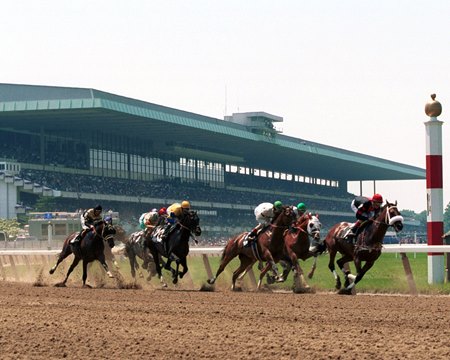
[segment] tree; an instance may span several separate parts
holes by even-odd
[[[20,225],[17,221],[12,219],[10,220],[4,219],[0,219],[0,231],[6,232],[9,235],[15,237],[17,236],[20,229]]]
[[[444,233],[450,231],[450,202],[449,202],[446,207],[444,213]]]

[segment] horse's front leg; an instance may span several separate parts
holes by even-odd
[[[105,260],[105,258],[104,254],[101,254],[98,259],[101,264],[106,272],[109,278],[114,278],[114,275],[111,273]]]
[[[177,284],[178,280],[179,271],[180,261],[178,260],[176,260],[176,266],[174,271],[172,268],[172,272],[173,284]]]
[[[162,259],[160,259],[159,253],[154,248],[150,248],[150,253],[151,253],[155,263],[155,266],[157,274],[160,280],[160,282],[163,287],[167,287],[167,283],[165,282],[162,274],[162,270],[161,263]]]
[[[87,261],[84,261],[83,259],[83,273],[82,277],[83,283],[83,287],[89,287],[90,289],[90,286],[88,285],[86,285],[87,275],[87,265],[88,265]]]
[[[180,274],[179,272],[179,277],[180,279],[183,278],[184,275],[188,272],[187,259],[188,258],[184,258],[180,259],[180,264],[183,268],[183,270]]]
[[[276,280],[279,280],[279,274],[277,266],[272,256],[269,251],[266,251],[265,254],[264,258],[265,258],[267,262],[266,265],[260,274],[257,289],[260,290],[261,288],[262,282],[265,275],[270,269],[274,272]]]
[[[359,269],[355,278],[352,284],[348,285],[350,289],[354,287],[364,276],[367,271],[373,266],[374,262],[375,261],[366,261],[363,267]],[[356,260],[355,263],[356,265]]]
[[[308,278],[311,279],[312,279],[317,266],[317,259],[318,255],[317,254],[313,255],[312,253],[308,253],[310,254],[314,257],[312,266],[309,273],[308,274]]]

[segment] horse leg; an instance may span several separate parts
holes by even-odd
[[[53,274],[60,263],[67,257],[72,253],[71,248],[69,244],[68,243],[58,256],[57,263],[49,270],[49,274]]]
[[[159,254],[155,248],[153,247],[149,249],[151,253],[155,263],[155,266],[157,274],[160,280],[160,282],[163,287],[167,287],[167,283],[165,282],[162,274],[162,270],[160,260]]]
[[[233,259],[238,255],[236,254],[224,254],[224,255],[221,260],[220,264],[215,276],[212,278],[207,280],[208,284],[213,285],[215,282],[218,276],[223,272],[225,268],[229,263]]]
[[[280,264],[283,269],[282,275],[281,276],[283,280],[283,281],[287,281],[286,280],[292,268],[292,264],[290,262],[282,261],[284,262],[280,262]]]
[[[88,262],[84,260],[83,261],[83,273],[82,277],[83,283],[83,287],[91,288],[91,286],[86,284],[87,276],[87,268]]]
[[[178,280],[179,272],[179,268],[180,264],[179,260],[176,260],[176,266],[174,271],[172,268],[172,272],[173,284],[177,284]]]
[[[98,258],[98,260],[101,264],[106,272],[109,278],[114,278],[113,274],[111,273],[105,260],[104,254],[100,254]]]
[[[345,277],[344,287],[346,288],[350,283],[350,279],[352,275],[350,270],[345,268],[345,264],[353,260],[352,259],[351,257],[347,255],[343,255],[337,262],[337,264],[343,273]]]
[[[328,267],[329,269],[332,273],[334,277],[336,282],[335,284],[335,288],[338,290],[342,287],[340,278],[335,269],[335,264],[336,250],[330,250],[329,255],[329,262]]]
[[[187,259],[186,257],[180,259],[180,263],[183,268],[183,270],[179,275],[180,280],[184,275],[188,272]]]
[[[76,257],[75,257],[70,267],[69,268],[65,278],[63,282],[56,285],[59,286],[66,286],[66,283],[71,273],[78,264],[81,259],[82,258]]]
[[[233,272],[232,281],[232,288],[231,288],[234,292],[236,289],[236,281],[241,273],[245,271],[248,267],[253,265],[255,261],[251,258],[248,257],[241,254],[239,257],[240,261],[240,266]]]
[[[136,271],[135,273],[136,265],[136,259],[134,254],[128,254],[129,262],[130,264],[131,274],[134,280],[136,277]]]
[[[308,274],[308,278],[311,279],[312,279],[317,266],[317,261],[318,255],[311,255],[314,257],[313,264],[309,273]]]
[[[270,254],[266,254],[266,258],[268,257],[269,259],[266,264],[266,265],[262,271],[261,271],[258,283],[257,290],[259,290],[261,289],[262,281],[266,273],[271,269],[274,273],[277,281],[278,281],[280,277],[279,276],[278,269],[271,255]]]

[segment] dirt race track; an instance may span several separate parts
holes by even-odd
[[[450,298],[446,296],[420,297],[372,295],[341,296],[333,294],[311,294],[235,292],[225,289],[209,292],[194,290],[180,290],[95,288],[89,289],[73,283],[66,288],[0,281],[0,359],[144,359],[148,358],[169,359],[432,359],[450,359]]]

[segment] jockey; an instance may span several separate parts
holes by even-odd
[[[97,206],[88,210],[85,210],[80,217],[82,229],[78,235],[73,239],[69,242],[72,244],[79,244],[80,240],[84,237],[89,230],[93,229],[93,226],[96,221],[102,220],[102,216],[101,215],[102,209],[101,205],[97,205]]]
[[[379,213],[381,206],[383,202],[383,197],[379,194],[374,194],[370,199],[363,197],[357,197],[352,201],[351,206],[352,210],[355,212],[357,220],[350,229],[349,234],[348,232],[347,237],[354,237],[356,238],[360,229],[362,224]]]
[[[282,201],[276,201],[272,204],[267,202],[259,204],[255,209],[254,212],[256,220],[258,223],[258,225],[252,229],[252,230],[248,235],[246,241],[254,240],[260,232],[267,228],[274,218],[275,218],[279,215],[282,208]]]
[[[307,209],[306,205],[302,202],[301,202],[296,206],[297,210],[297,218],[300,218],[305,213]]]
[[[158,224],[159,218],[158,212],[156,208],[154,208],[149,212],[142,214],[139,220],[140,226],[144,231],[149,231],[153,230],[156,225]]]

